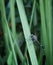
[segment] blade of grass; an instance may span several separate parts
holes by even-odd
[[[35,7],[35,2],[36,4],[35,0],[34,1],[32,11],[30,22],[30,30],[31,28],[32,22],[34,13]]]
[[[7,30],[9,37],[11,47],[13,54],[14,60],[16,65],[18,65],[18,64],[15,51],[14,48],[14,43],[11,37],[9,29],[7,24],[7,20],[6,23],[5,22],[7,29]]]
[[[50,61],[50,65],[52,65],[53,61],[52,60],[53,55],[52,57],[52,15],[51,6],[52,8],[51,4],[52,4],[51,0],[47,0],[49,1],[45,0],[45,11],[46,19],[47,29],[49,42],[49,49],[50,53],[49,57]],[[47,64],[46,63],[46,65],[47,65]]]
[[[16,36],[16,26],[15,17],[14,6],[15,3],[14,0],[10,0],[10,3],[11,7],[10,8],[11,18],[12,30],[13,34],[12,37],[14,35],[16,38],[15,34]],[[19,53],[17,52],[20,58],[21,59],[22,59],[21,61],[23,62],[23,57],[24,58],[22,54],[23,53]],[[15,45],[17,46],[14,48],[18,48],[17,51],[20,51],[18,49],[20,48],[16,47],[19,45]],[[14,36],[13,39],[14,41]]]
[[[31,29],[33,18],[34,20],[33,16],[34,18],[34,15],[36,20],[36,7],[35,9],[36,0],[34,0],[32,11],[32,12],[30,20],[30,29]],[[35,25],[37,22],[38,21],[35,21]]]
[[[6,32],[6,26],[4,30],[4,26],[2,22],[3,28],[3,32],[5,32],[4,35],[4,37],[6,45],[6,50],[7,54],[8,54],[10,50],[9,44],[8,41],[9,43],[8,34]],[[2,7],[1,5],[1,1],[0,3],[0,11]],[[4,5],[3,4],[3,6],[4,6]],[[3,22],[3,19],[2,20]]]
[[[8,54],[10,50],[9,41],[8,35],[6,30],[6,26],[3,25],[3,22],[2,22],[4,34],[4,37],[6,45],[6,50],[7,54]]]
[[[12,6],[10,7],[10,13],[11,13],[12,34],[13,33],[12,37],[15,43],[16,43],[15,45],[16,47],[15,47],[16,48],[16,52],[18,53],[19,56],[21,61],[22,61],[23,64],[24,58],[21,52],[20,52],[18,45],[17,45],[16,39],[15,39],[16,38],[16,22],[15,22],[15,11],[14,11],[14,4],[15,4],[14,0],[10,0],[10,5]],[[19,51],[19,53],[17,51]],[[15,40],[14,39],[15,39]],[[19,41],[19,40],[18,40]],[[19,42],[18,42],[19,43]]]
[[[10,0],[10,9],[11,21],[12,29],[12,33],[16,38],[16,27],[15,16],[15,10],[14,6],[15,2],[14,0]]]
[[[32,26],[32,21],[35,27],[37,24],[37,18],[36,13],[36,9],[35,5],[36,7],[35,3],[36,5],[36,0],[34,0],[33,3],[32,11],[30,21],[30,31]],[[28,61],[27,54],[27,48],[26,46],[25,55]],[[28,62],[28,64],[29,64],[29,63]]]
[[[45,50],[43,49],[41,49],[40,52],[39,61],[39,65],[42,65],[43,55],[45,54]],[[41,44],[43,44],[43,40],[42,33],[42,29],[41,32],[41,37],[40,35],[41,40]]]
[[[12,65],[12,61],[13,55],[11,50],[7,61],[7,63],[8,65]]]
[[[27,54],[27,45],[25,48],[25,54],[24,54],[26,58],[27,64],[28,65],[29,65],[29,60]]]
[[[51,42],[52,38],[51,40],[51,37],[52,33],[51,35],[52,29],[52,25],[51,27],[52,23],[52,17],[51,13],[52,15],[51,6],[51,1],[47,1],[49,2],[45,1],[45,9],[46,21],[47,27],[48,31],[47,29],[48,35],[49,39],[50,37],[49,41]],[[46,9],[49,8],[49,11]],[[48,23],[48,21],[49,21],[49,22]]]
[[[45,19],[46,21],[45,17],[45,13],[43,0],[40,0],[40,7],[41,19],[41,26],[42,32],[43,42],[45,46],[46,59],[47,65],[50,65],[50,60],[49,55],[50,57],[49,53],[50,55],[49,49],[50,51],[49,47],[47,34],[46,27],[46,23]]]
[[[36,26],[37,26],[37,17],[36,6],[35,8],[33,18],[33,25]]]
[[[34,48],[33,43],[30,36],[31,36],[29,27],[27,21],[28,23],[25,13],[24,6],[22,0],[16,0],[17,5],[20,17],[22,26],[23,28],[25,38],[28,50],[30,57],[30,58],[32,65],[38,65],[37,57],[36,56]],[[31,40],[28,40],[29,39]]]
[[[5,13],[5,9],[4,2],[5,1],[1,0],[1,12],[3,25],[6,25],[4,24],[8,25],[6,24],[7,22]],[[10,43],[12,50],[15,62],[16,65],[18,65],[15,52],[13,42],[10,35],[9,30],[8,29],[6,30],[9,34],[7,35],[9,35]],[[8,26],[6,26],[6,27],[7,27]]]

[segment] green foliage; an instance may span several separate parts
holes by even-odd
[[[2,25],[0,24],[1,25],[0,28],[2,28],[3,32],[3,34],[0,38],[0,44],[1,42],[0,47],[0,65],[6,65],[5,63],[7,63],[7,65],[49,65],[53,65],[52,59],[53,57],[53,44],[52,35],[53,37],[52,32],[53,32],[52,27],[53,27],[52,24],[52,15],[53,17],[52,12],[53,10],[52,9],[53,5],[52,7],[52,0],[11,0],[7,1],[5,0],[1,0],[0,3],[0,16],[1,14],[0,20],[2,24]],[[32,33],[35,36],[31,37]],[[8,2],[7,4],[5,3]]]

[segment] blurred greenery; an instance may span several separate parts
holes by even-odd
[[[53,0],[0,0],[0,65],[53,65],[52,58],[53,60],[53,39],[52,41],[53,37],[53,18],[52,20],[53,16]]]

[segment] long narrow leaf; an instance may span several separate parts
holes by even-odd
[[[53,55],[52,57],[52,13],[51,9],[52,5],[51,7],[52,1],[53,0],[47,0],[49,1],[45,0],[45,11],[46,19],[47,29],[49,42],[49,47],[50,55],[49,56],[50,60],[50,64],[48,65],[52,65],[53,61],[52,60]],[[47,64],[46,63],[46,65],[47,65]]]
[[[51,65],[48,63],[50,63],[49,52],[50,54],[49,49],[49,47],[47,34],[46,27],[46,23],[45,19],[46,21],[45,17],[45,13],[43,0],[40,0],[40,7],[41,19],[41,27],[42,31],[43,43],[45,44],[45,48],[46,58],[47,65]]]
[[[4,25],[6,24],[7,25],[6,15],[5,14],[5,9],[4,2],[5,1],[1,0],[1,11],[2,17],[2,21]],[[16,65],[18,65],[15,52],[14,49],[13,41],[12,41],[8,28],[7,31],[9,36],[10,42],[10,43],[12,50],[14,58]],[[6,27],[7,27],[7,26],[6,25]]]
[[[11,20],[12,29],[12,33],[15,37],[16,35],[16,27],[15,16],[15,5],[14,7],[15,3],[14,0],[10,0],[10,8]]]
[[[24,8],[22,0],[16,0],[16,1],[18,8],[19,12],[22,25],[25,37],[27,45],[28,50],[30,57],[32,65],[38,65],[38,63],[37,59],[34,48],[33,43],[30,36],[31,36],[29,27],[27,21],[28,23],[27,19]],[[30,40],[29,41],[29,39],[30,39]]]

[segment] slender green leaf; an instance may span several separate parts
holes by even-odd
[[[4,2],[5,1],[1,0],[1,8],[2,20],[4,26],[6,23],[7,34],[8,32],[10,43],[12,50],[15,62],[16,65],[18,65],[16,56],[13,43],[12,39],[10,35],[9,29],[7,23],[5,12],[5,9]]]
[[[25,13],[24,6],[22,0],[16,0],[16,2],[17,4],[20,17],[22,26],[23,28],[24,33],[27,46],[30,57],[32,65],[38,65],[37,57],[36,56],[34,48],[33,43],[30,36],[31,36],[29,27],[27,21],[28,23],[27,18]]]
[[[36,5],[36,0],[34,0],[32,11],[32,12],[30,20],[30,28],[31,30],[32,22],[32,20],[35,26],[37,24],[37,20],[36,11],[35,3]]]
[[[45,17],[45,13],[43,0],[40,0],[40,7],[41,19],[41,27],[42,31],[43,43],[45,44],[45,48],[46,58],[47,65],[50,65],[50,61],[49,54],[50,53],[49,50],[49,45],[48,40],[47,33],[46,29],[47,31],[46,27],[46,23],[45,19],[46,21]]]
[[[12,33],[15,37],[16,35],[16,27],[15,16],[15,10],[14,6],[15,4],[14,0],[10,0],[10,8],[11,20],[12,29]]]
[[[12,51],[10,51],[9,56],[7,62],[8,65],[12,65],[12,59],[13,61],[12,57],[13,57]]]
[[[49,1],[45,0],[45,10],[46,20],[47,28],[48,36],[49,46],[49,50],[50,54],[49,52],[50,64],[48,65],[52,65],[53,61],[52,60],[53,55],[52,57],[52,13],[51,9],[52,5],[51,7],[52,1],[51,0],[47,0]],[[47,65],[47,64],[46,63],[46,65]]]

